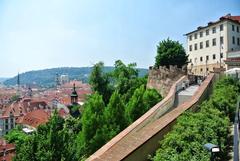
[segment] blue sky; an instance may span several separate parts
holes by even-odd
[[[240,0],[129,0],[0,0],[0,76],[5,77],[10,77],[15,75],[19,72],[55,67],[72,66],[76,67],[85,66],[91,66],[98,61],[102,61],[107,65],[113,65],[115,60],[120,59],[125,63],[137,62],[138,66],[146,68],[154,63],[156,52],[156,46],[158,42],[169,37],[169,38],[180,41],[185,46],[186,40],[184,34],[197,28],[198,26],[207,24],[207,22],[216,20],[220,17],[229,13],[233,15],[240,15]]]

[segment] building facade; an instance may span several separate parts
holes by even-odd
[[[9,116],[0,116],[0,137],[8,133],[11,129],[15,128],[16,124],[16,119],[13,115],[13,113],[10,113]]]
[[[232,16],[229,14],[218,19],[216,22],[210,22],[205,26],[200,26],[195,30],[186,34],[187,38],[187,53],[189,56],[188,72],[193,74],[202,76],[206,75],[214,70],[214,68],[221,68],[219,67],[227,68],[225,61],[229,52],[237,51],[240,50],[240,16]]]

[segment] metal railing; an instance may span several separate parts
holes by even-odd
[[[233,161],[239,161],[239,123],[240,115],[239,111],[240,97],[238,97],[236,110],[234,124],[234,131],[233,144],[234,142],[233,147],[233,152],[234,154]]]

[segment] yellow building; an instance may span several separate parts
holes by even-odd
[[[240,16],[231,16],[229,13],[228,15],[221,17],[217,21],[208,23],[207,26],[200,26],[195,30],[186,34],[187,38],[187,53],[189,56],[189,60],[188,69],[189,73],[192,73],[196,75],[202,75],[202,76],[206,75],[210,72],[215,68],[223,67],[227,68],[225,61],[229,52],[237,51],[240,50]]]

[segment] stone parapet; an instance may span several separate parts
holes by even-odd
[[[171,66],[170,64],[169,68],[165,67],[166,66],[153,67],[149,67],[149,73],[148,77],[147,88],[151,89],[155,89],[164,97],[167,95],[170,90],[171,87],[174,83],[175,82],[183,76],[187,74],[187,71],[185,66],[182,68],[177,68],[177,66]]]

